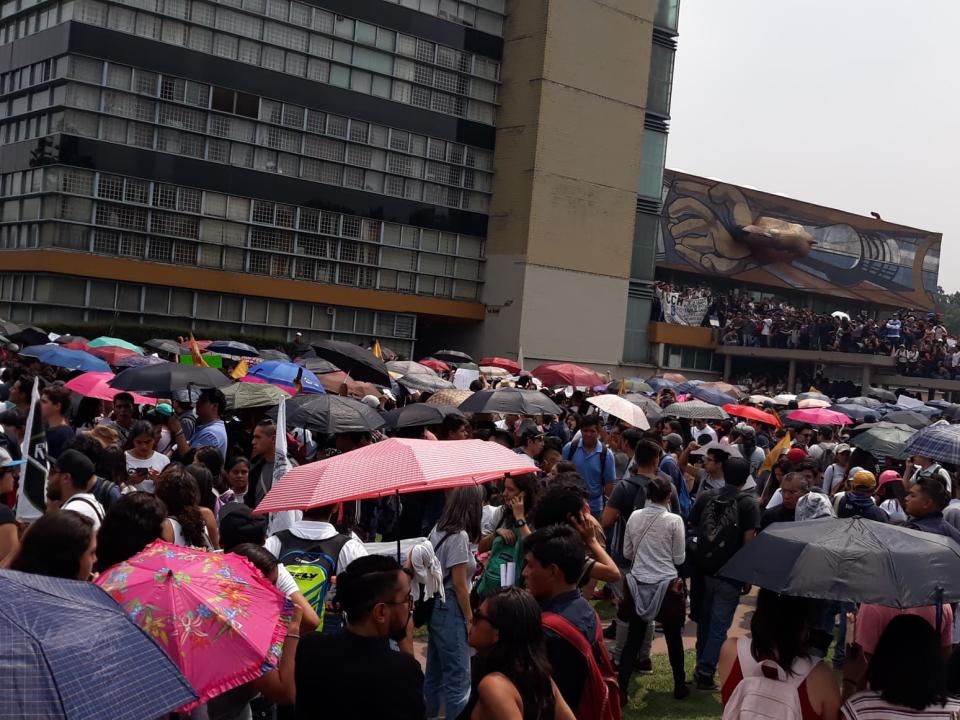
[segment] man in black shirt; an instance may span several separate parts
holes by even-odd
[[[809,483],[806,477],[800,472],[789,473],[782,479],[780,488],[782,496],[782,503],[764,511],[761,520],[761,530],[776,522],[790,522],[795,520],[796,507],[800,498],[809,492]]]
[[[333,634],[312,633],[301,640],[296,656],[296,717],[300,720],[314,720],[318,718],[389,718],[399,720],[422,720],[426,715],[423,693],[423,673],[417,660],[409,654],[392,650],[388,642],[405,638],[412,612],[411,580],[393,557],[372,555],[355,559],[337,578],[337,600],[348,620],[345,629]]]

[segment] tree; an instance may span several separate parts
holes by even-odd
[[[941,313],[943,324],[954,337],[960,335],[960,292],[946,293],[943,288],[938,286],[934,297],[935,307],[937,312]]]

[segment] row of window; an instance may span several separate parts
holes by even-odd
[[[503,17],[505,13],[506,0],[385,0],[385,1],[477,29],[498,36],[502,36],[503,30]]]
[[[388,346],[396,352],[409,356],[416,330],[416,315],[217,293],[57,275],[0,273],[0,313],[15,322],[32,323],[94,322],[106,320],[168,327],[172,324],[190,325],[185,330],[204,330],[215,336],[227,337],[238,332],[292,341],[295,332],[301,332],[305,341],[334,338],[365,345],[374,337],[389,341]]]
[[[0,74],[0,95],[6,94],[29,88],[35,85],[65,76],[67,67],[67,56],[62,56],[58,58],[51,58],[6,72]]]
[[[29,0],[19,0],[21,7],[17,7],[17,0],[8,0],[0,6],[0,45],[10,43],[16,40],[50,28],[60,23],[69,21],[73,18],[74,6],[74,0],[64,0],[44,5],[31,12],[24,12],[16,18],[12,17],[15,13],[25,11],[42,3]]]

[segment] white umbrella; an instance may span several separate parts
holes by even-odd
[[[479,371],[482,374],[491,377],[509,377],[510,373],[505,369],[495,366],[480,366]]]
[[[639,429],[645,430],[650,428],[648,420],[640,407],[620,396],[611,393],[588,398],[587,402],[607,413]]]
[[[836,318],[850,320],[850,316],[846,313],[841,311],[834,311],[831,316]]]
[[[772,398],[767,396],[761,395],[750,395],[749,402],[754,404],[773,403],[777,402]]]
[[[784,394],[779,394],[773,398],[773,403],[780,405],[787,405],[792,401],[796,400],[797,396],[793,394],[782,393]]]
[[[815,398],[808,398],[798,401],[798,408],[802,409],[813,408],[826,408],[831,406],[831,402],[822,400]]]

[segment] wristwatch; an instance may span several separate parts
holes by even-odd
[[[525,518],[520,519],[516,521],[516,526],[519,527],[523,527],[527,525],[527,522]]]

